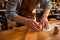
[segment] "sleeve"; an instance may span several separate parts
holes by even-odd
[[[7,17],[8,18],[12,20],[13,20],[13,19],[16,14],[16,8],[18,4],[18,1],[16,0],[8,0],[6,4],[6,13],[5,14]]]
[[[52,7],[51,0],[41,0],[41,4],[40,4],[42,8],[46,9],[45,8],[51,9]]]

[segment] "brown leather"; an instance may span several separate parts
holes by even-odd
[[[18,14],[28,18],[34,18],[35,14],[33,13],[32,12],[34,8],[35,8],[37,4],[37,0],[22,0],[22,4],[20,10],[19,9],[20,14],[19,12]]]

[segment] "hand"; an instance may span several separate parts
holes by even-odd
[[[40,29],[40,28],[37,22],[31,19],[27,20],[27,22],[25,24],[31,28],[35,31],[39,31]]]
[[[40,29],[40,28],[36,21],[32,19],[30,19],[17,15],[15,15],[14,20],[19,23],[25,24],[27,26],[31,28],[35,31],[39,31]]]
[[[45,27],[47,31],[48,27],[48,21],[47,17],[42,16],[40,20],[39,26],[40,24],[40,28],[42,31]]]

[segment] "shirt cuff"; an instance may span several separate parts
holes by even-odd
[[[50,3],[49,5],[47,4],[46,3],[45,8],[51,9],[52,7],[52,5]]]
[[[46,8],[51,9],[52,7],[52,5],[50,1],[48,2],[46,2],[44,6],[46,7],[43,8]]]
[[[8,17],[10,20],[14,20],[14,16],[16,15],[16,12],[6,12],[7,19]]]

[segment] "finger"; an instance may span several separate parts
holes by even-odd
[[[44,28],[44,23],[42,23],[42,31]]]
[[[41,22],[38,24],[41,25],[43,23]]]
[[[41,29],[37,28],[37,27],[33,22],[32,24],[32,29],[35,31],[39,31]]]
[[[29,27],[35,31],[38,31],[33,24]]]
[[[41,32],[42,30],[42,25],[43,24],[39,25],[40,27]]]
[[[40,29],[35,28],[35,26],[33,26],[32,29],[36,32],[40,31],[38,30]]]
[[[46,31],[48,28],[48,22],[45,23]]]
[[[40,22],[39,24],[41,31],[43,30],[42,27],[43,29],[42,24],[44,23]]]
[[[40,29],[43,30],[43,24],[44,23],[40,24]]]
[[[39,24],[38,26],[37,22],[32,21],[33,24],[39,29],[40,29]]]
[[[33,24],[35,27],[35,28],[39,30],[40,28],[37,24],[33,23]]]

